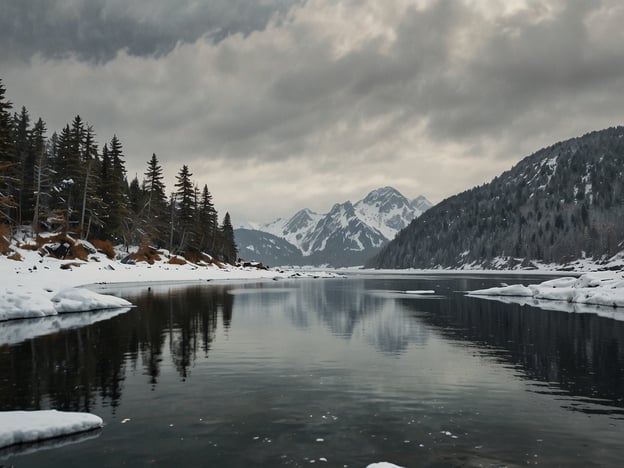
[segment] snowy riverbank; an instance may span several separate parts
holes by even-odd
[[[579,277],[566,277],[545,281],[539,284],[525,286],[521,284],[517,284],[472,291],[467,293],[472,296],[532,298],[538,301],[557,301],[576,304],[613,307],[620,308],[624,307],[624,272],[597,272],[584,274]]]
[[[73,312],[127,307],[132,306],[129,302],[120,298],[94,292],[103,283],[132,283],[205,281],[248,280],[299,277],[330,277],[336,274],[301,270],[293,271],[259,269],[254,267],[238,267],[228,266],[221,268],[215,265],[200,266],[189,263],[181,265],[160,261],[151,265],[147,263],[126,264],[107,258],[104,254],[98,253],[92,254],[89,261],[75,260],[60,260],[47,256],[43,257],[36,251],[15,248],[21,259],[12,260],[0,255],[0,321],[51,316],[67,312]]]

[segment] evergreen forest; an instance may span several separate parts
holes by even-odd
[[[41,118],[33,119],[25,107],[15,111],[12,103],[5,96],[6,90],[0,79],[0,227],[10,235],[28,226],[34,235],[46,232],[57,233],[87,240],[110,241],[113,245],[144,246],[167,249],[172,252],[194,260],[205,253],[223,262],[236,263],[237,251],[230,215],[226,212],[220,224],[207,184],[200,188],[193,180],[193,175],[188,165],[183,165],[176,175],[174,189],[168,193],[164,183],[164,171],[155,153],[147,161],[142,179],[136,176],[128,182],[123,144],[116,135],[99,147],[94,127],[77,115],[63,128],[50,134],[46,124]]]

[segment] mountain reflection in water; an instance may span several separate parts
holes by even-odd
[[[562,466],[612,464],[624,456],[618,436],[624,408],[624,322],[593,314],[543,310],[528,304],[510,304],[467,297],[461,292],[517,280],[472,275],[435,277],[402,276],[190,286],[157,286],[116,291],[137,305],[131,311],[87,326],[55,332],[46,322],[45,336],[21,335],[10,327],[5,330],[12,341],[0,345],[0,409],[55,409],[94,412],[104,418],[106,426],[98,439],[43,452],[17,456],[22,466],[66,466],[69,460],[103,466],[159,464],[234,466],[303,466],[322,457],[341,465],[362,466],[391,457],[399,466],[516,465],[536,462]],[[408,290],[436,290],[435,296],[396,294]]]

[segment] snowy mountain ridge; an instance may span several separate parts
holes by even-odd
[[[398,232],[433,205],[422,195],[413,200],[409,200],[393,187],[383,187],[372,191],[364,198],[354,204],[349,201],[334,204],[327,214],[318,214],[306,208],[299,211],[290,218],[280,218],[270,223],[253,228],[258,232],[258,242],[262,238],[266,241],[260,232],[269,233],[288,242],[300,250],[303,256],[302,261],[307,264],[330,264],[334,266],[343,266],[360,264],[377,251]],[[248,251],[255,252],[262,259],[261,249],[256,248],[250,240],[250,234],[247,229],[244,233],[245,242],[249,244],[243,247],[253,247]],[[249,223],[245,226],[254,227]]]

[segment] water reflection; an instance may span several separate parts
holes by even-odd
[[[571,314],[558,311],[550,311],[515,303],[508,304],[465,297],[457,294],[444,301],[422,301],[417,304],[404,300],[404,306],[418,312],[421,319],[435,327],[444,337],[466,343],[500,362],[514,366],[519,371],[517,375],[525,379],[544,382],[544,386],[534,386],[533,391],[559,394],[577,398],[574,405],[563,404],[570,409],[589,413],[602,412],[624,414],[620,411],[614,411],[612,407],[624,408],[624,323],[593,314]],[[610,409],[596,408],[596,405],[608,405]]]
[[[59,315],[40,318],[20,320],[15,320],[0,322],[0,346],[5,345],[13,345],[19,343],[41,336],[57,333],[60,331],[84,327],[101,321],[108,320],[132,310],[129,308],[120,308],[118,309],[103,310],[91,312],[67,313]]]
[[[32,443],[25,443],[14,445],[0,449],[0,460],[7,459],[17,455],[26,455],[44,450],[56,449],[66,447],[70,445],[77,444],[98,438],[103,430],[97,429],[95,430],[89,431],[57,438],[49,439]]]
[[[36,333],[26,336],[24,343],[0,345],[0,409],[38,409],[52,407],[63,410],[89,411],[97,404],[116,408],[120,403],[127,374],[137,368],[145,377],[145,383],[154,389],[160,384],[164,366],[172,367],[181,382],[193,378],[193,367],[199,359],[209,359],[216,342],[225,339],[231,330],[250,328],[244,321],[255,320],[277,329],[286,336],[294,329],[316,333],[319,327],[331,332],[331,339],[349,343],[362,343],[388,356],[402,356],[412,348],[424,348],[436,334],[517,369],[519,377],[532,382],[544,382],[544,386],[532,386],[534,392],[561,393],[577,400],[563,403],[576,411],[612,411],[613,407],[624,408],[624,323],[593,315],[573,314],[542,310],[524,305],[489,302],[467,297],[453,291],[474,288],[482,279],[435,278],[417,283],[411,280],[361,278],[353,280],[302,281],[290,283],[265,283],[260,285],[160,288],[125,293],[137,307],[128,313],[81,328],[64,330],[31,340]],[[437,289],[444,299],[420,298],[378,294],[383,290]]]

